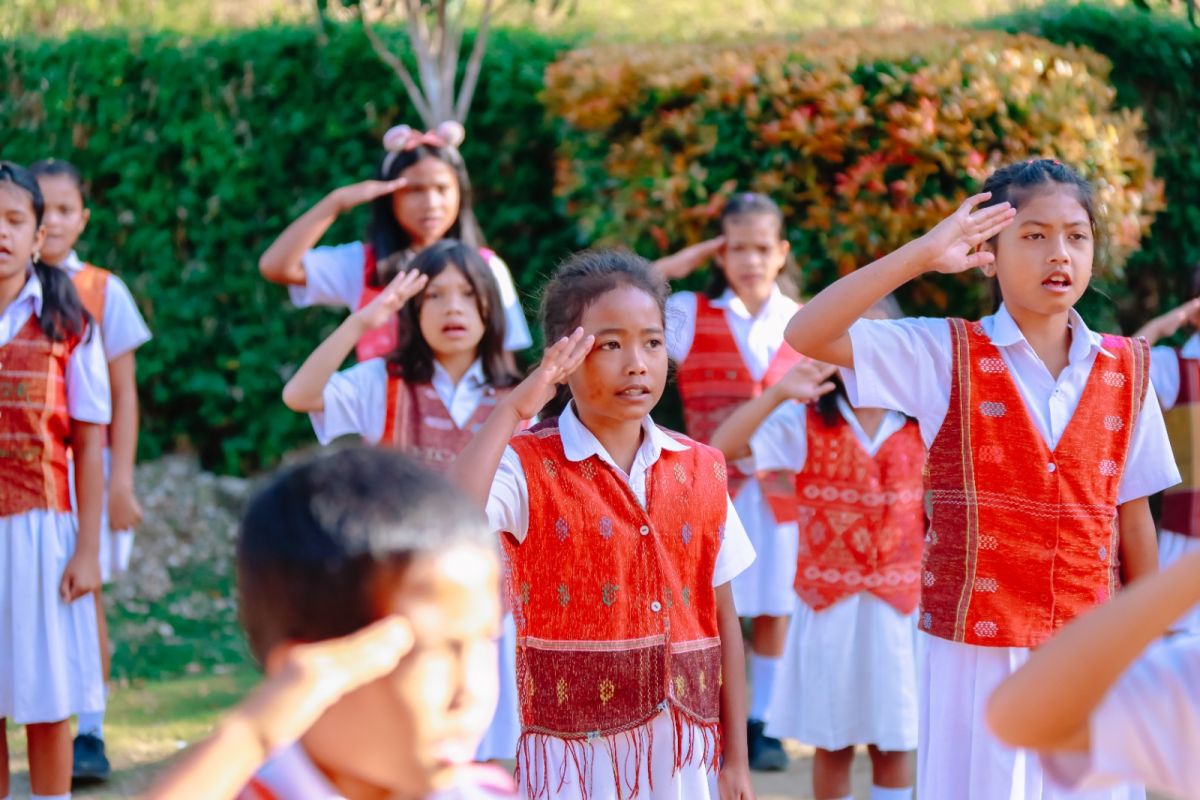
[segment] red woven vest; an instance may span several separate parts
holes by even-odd
[[[408,455],[420,460],[433,471],[440,473],[445,472],[456,457],[465,447],[499,402],[511,389],[497,389],[489,388],[464,428],[458,428],[445,405],[431,384],[406,384],[402,378],[388,375],[386,421],[380,444],[393,447]]]
[[[794,588],[799,598],[817,612],[861,591],[868,591],[906,615],[916,608],[920,593],[920,571],[925,527],[924,480],[925,449],[917,425],[911,422],[889,437],[873,457],[864,449],[850,425],[842,421],[829,428],[814,405],[809,407],[806,415],[807,459],[800,473],[778,471],[762,475],[761,485],[778,522],[797,522],[800,542]]]
[[[1163,529],[1192,537],[1200,537],[1200,471],[1195,460],[1200,452],[1195,438],[1200,432],[1200,360],[1185,358],[1176,350],[1180,374],[1180,387],[1177,401],[1173,408],[1163,415],[1182,482],[1164,492],[1160,525]]]
[[[505,550],[512,568],[509,589],[518,630],[517,671],[523,727],[517,766],[526,769],[541,736],[579,742],[636,730],[669,708],[676,723],[676,765],[686,758],[678,749],[682,731],[699,729],[706,739],[705,759],[714,764],[719,752],[721,649],[712,581],[724,528],[727,494],[725,462],[718,451],[675,434],[690,447],[682,452],[663,451],[647,476],[645,510],[622,477],[595,455],[577,463],[565,457],[555,418],[513,437],[511,445],[519,456],[528,485],[530,517],[527,536],[521,544],[504,536]]]
[[[398,319],[394,319],[362,334],[356,346],[356,356],[359,362],[378,357],[386,357],[394,351],[398,344]],[[363,280],[358,309],[365,307],[381,293],[384,287],[376,286],[377,263],[373,248],[370,244],[364,244],[364,258],[362,276]],[[490,250],[481,247],[480,253],[488,262],[496,255]]]
[[[12,516],[33,510],[70,511],[67,458],[67,448],[71,432],[65,381],[68,360],[77,340],[54,342],[43,333],[36,317],[32,315],[14,338],[0,347],[0,476],[0,516]]]
[[[1148,348],[1145,341],[1105,335],[1102,346],[1115,357],[1098,354],[1077,407],[1054,451],[1048,448],[1026,410],[1021,395],[1000,354],[979,324],[949,319],[953,352],[951,394],[947,416],[929,452],[933,515],[926,542],[920,628],[938,637],[983,646],[1035,647],[1084,610],[1109,599],[1119,583],[1117,496],[1132,433],[1147,387]]]
[[[679,366],[677,377],[688,435],[702,442],[708,442],[716,429],[738,406],[760,395],[763,390],[776,382],[803,357],[785,343],[781,344],[761,380],[754,380],[746,366],[729,326],[724,310],[713,306],[706,297],[696,294],[697,303],[694,340],[689,354]],[[747,477],[730,465],[729,492],[735,495]]]
[[[111,275],[110,271],[85,263],[82,268],[72,275],[72,281],[84,306],[94,319],[98,325],[102,324],[104,316],[105,303],[108,280]]]

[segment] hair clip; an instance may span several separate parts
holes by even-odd
[[[384,135],[382,142],[384,148],[389,153],[385,160],[384,171],[386,171],[399,153],[411,151],[422,146],[438,148],[457,148],[465,139],[465,128],[458,121],[444,121],[431,130],[423,133],[403,124],[391,127]]]

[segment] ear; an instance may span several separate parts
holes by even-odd
[[[996,260],[993,261],[980,267],[980,271],[987,277],[991,278],[996,276]],[[996,251],[996,246],[991,242],[986,242],[979,245],[978,250],[984,252],[991,252],[995,257]]]
[[[82,222],[80,233],[87,229],[86,228],[90,220],[90,214],[91,216],[90,208],[84,207],[81,214]]]
[[[272,647],[264,659],[263,668],[267,677],[271,677],[279,673],[287,662],[287,659],[293,648],[300,644],[300,642],[286,641]]]
[[[47,233],[44,225],[39,225],[34,236],[32,252],[39,255],[44,243]]]

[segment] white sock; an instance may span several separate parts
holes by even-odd
[[[105,716],[105,711],[91,712],[78,714],[77,735],[84,735],[89,734],[101,739],[103,739],[103,724]]]
[[[873,800],[912,800],[913,796],[913,791],[912,787],[898,788],[888,788],[872,785],[870,799]]]
[[[764,720],[769,707],[776,674],[781,662],[781,658],[764,656],[751,652],[749,660],[751,687],[751,700],[749,712],[749,718],[756,720]]]

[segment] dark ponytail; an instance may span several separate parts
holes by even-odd
[[[43,297],[39,324],[46,336],[54,341],[61,341],[71,338],[83,338],[90,335],[93,319],[84,307],[71,279],[64,271],[47,264],[36,256],[33,264],[35,276],[41,284]],[[28,194],[33,208],[36,226],[40,228],[44,214],[44,199],[37,180],[30,171],[12,162],[0,161],[0,184],[11,184]]]

